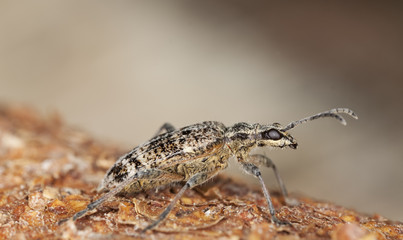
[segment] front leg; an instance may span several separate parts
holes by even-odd
[[[285,198],[289,197],[288,196],[288,193],[284,184],[275,165],[270,158],[269,158],[264,155],[259,154],[255,154],[253,155],[249,155],[246,161],[246,162],[250,162],[255,164],[259,166],[262,165],[269,168],[272,168],[274,172],[276,178],[281,190],[284,197]]]
[[[270,158],[269,158],[264,155],[259,154],[255,154],[253,155],[249,155],[246,162],[250,162],[253,163],[258,166],[264,166],[273,169],[276,179],[279,185],[286,204],[289,206],[295,206],[299,205],[299,201],[297,199],[288,197],[288,193],[287,190],[277,169],[277,168]]]
[[[270,195],[268,191],[262,178],[260,169],[255,165],[252,163],[244,162],[240,162],[244,170],[249,173],[253,175],[258,178],[262,187],[262,190],[267,201],[269,208],[269,209],[271,216],[272,221],[279,225],[284,224],[290,224],[287,222],[285,222],[278,220],[275,214],[275,210],[272,203]]]

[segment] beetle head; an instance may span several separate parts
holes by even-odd
[[[291,129],[300,124],[317,119],[322,118],[329,117],[334,118],[340,121],[344,125],[346,125],[346,120],[338,113],[343,113],[347,114],[356,119],[358,119],[357,115],[351,110],[346,108],[337,108],[310,116],[297,121],[293,121],[284,127],[277,123],[269,125],[256,125],[256,134],[255,136],[258,147],[269,146],[282,148],[285,147],[289,147],[295,149],[297,148],[297,142],[287,131]]]
[[[258,147],[268,146],[275,147],[283,148],[285,147],[289,147],[293,149],[296,149],[298,145],[296,141],[288,132],[283,130],[283,126],[282,126],[278,123],[273,123],[275,124],[267,125],[258,125],[257,129],[256,130],[256,142]]]

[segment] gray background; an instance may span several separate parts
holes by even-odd
[[[298,150],[275,151],[259,150],[272,158],[279,168],[283,178],[290,191],[332,201],[370,214],[377,213],[396,220],[403,220],[402,128],[403,26],[403,8],[399,1],[378,3],[360,2],[331,2],[290,1],[279,3],[264,1],[163,1],[157,2],[110,1],[0,1],[0,102],[5,103],[17,103],[30,104],[44,113],[58,111],[68,123],[87,130],[95,136],[128,149],[148,139],[166,120],[178,127],[206,120],[217,120],[229,125],[240,121],[265,123],[280,122],[284,124],[333,107],[350,107],[360,116],[358,121],[348,118],[348,125],[344,127],[333,120],[315,121],[291,130],[300,145]],[[271,188],[277,187],[271,171],[264,170],[266,181]],[[239,170],[234,163],[229,171],[239,174]],[[250,176],[238,175],[254,183],[258,183]]]

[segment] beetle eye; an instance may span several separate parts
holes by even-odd
[[[268,139],[277,140],[281,139],[282,135],[281,136],[280,132],[275,129],[271,129],[268,131],[264,132],[264,138]]]

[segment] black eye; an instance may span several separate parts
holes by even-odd
[[[275,129],[270,129],[269,131],[265,131],[264,134],[264,138],[267,139],[278,140],[282,138],[282,136],[279,131],[278,131]]]

